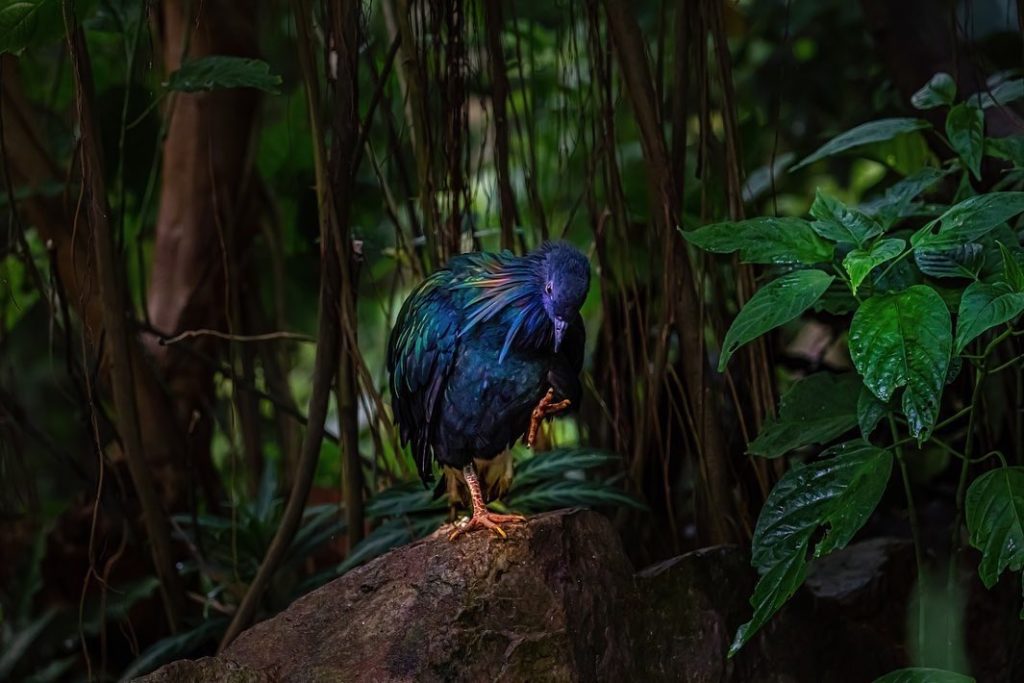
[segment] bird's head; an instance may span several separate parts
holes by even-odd
[[[541,293],[544,310],[554,325],[555,351],[559,349],[566,331],[578,313],[587,295],[590,281],[590,267],[586,256],[573,246],[563,242],[556,242],[543,245],[538,251],[541,258]]]

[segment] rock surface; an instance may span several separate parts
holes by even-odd
[[[214,680],[361,681],[624,680],[628,672],[628,635],[621,625],[628,606],[635,602],[631,566],[610,523],[597,513],[575,510],[536,516],[526,525],[509,526],[507,542],[485,533],[473,533],[449,544],[442,532],[390,553],[304,596],[282,613],[247,630],[217,659],[238,666],[219,675],[208,657],[191,668],[182,662],[159,670],[145,679],[150,682]]]
[[[173,663],[144,678],[147,683],[314,681],[687,681],[694,683],[828,681],[866,682],[909,663],[906,642],[907,607],[914,580],[913,549],[907,540],[879,538],[857,543],[812,564],[804,587],[734,659],[725,658],[734,632],[752,613],[748,601],[756,579],[744,549],[724,546],[688,553],[635,574],[609,521],[594,512],[570,510],[536,516],[525,525],[510,526],[508,541],[477,532],[449,544],[443,532],[391,552],[303,597],[279,615],[247,630],[219,657]],[[1018,658],[987,622],[1020,634],[994,615],[1016,619],[1014,585],[1002,597],[987,591],[971,597],[967,611],[968,653],[979,681],[1012,681]],[[983,643],[972,642],[970,631],[986,634]]]

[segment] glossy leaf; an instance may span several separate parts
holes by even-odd
[[[929,128],[930,124],[925,120],[913,118],[889,118],[868,122],[860,125],[835,137],[793,167],[790,171],[798,169],[820,160],[861,146],[893,139],[897,136]]]
[[[874,683],[975,683],[975,678],[950,671],[932,668],[918,667],[913,667],[894,671],[876,679]]]
[[[826,531],[814,547],[813,556],[817,558],[844,547],[869,518],[885,490],[892,469],[892,455],[887,451],[858,440],[829,449],[819,461],[789,470],[774,487],[762,509],[753,538],[752,564],[762,576],[750,601],[755,609],[753,618],[739,629],[730,649],[730,656],[736,653],[797,589],[806,576],[806,559],[813,538],[817,538],[819,529]]]
[[[835,278],[815,268],[788,273],[760,288],[741,309],[725,336],[718,366],[719,373],[724,371],[728,361],[739,347],[765,333],[795,318],[814,304]]]
[[[940,106],[947,106],[952,104],[956,95],[956,84],[953,78],[948,73],[938,72],[925,85],[911,96],[911,105],[920,110],[925,110]]]
[[[730,253],[738,251],[742,261],[749,263],[778,264],[797,263],[812,264],[830,261],[833,255],[834,247],[816,235],[806,220],[795,218],[781,218],[763,217],[736,222],[712,224],[693,231],[683,232],[684,237],[690,242],[704,250],[716,253]]]
[[[985,194],[973,196],[951,207],[912,236],[911,243],[916,247],[944,247],[976,241],[1010,219],[1024,211],[1024,192],[992,192]]]
[[[825,444],[857,425],[857,400],[862,384],[855,372],[838,375],[828,372],[819,372],[799,381],[780,398],[778,418],[769,418],[763,426],[757,438],[748,445],[748,452],[754,455],[771,458],[778,457],[794,449],[813,444]]]
[[[1008,160],[1018,167],[1024,167],[1024,136],[1019,135],[1000,138],[985,138],[985,154],[994,157]]]
[[[850,330],[849,347],[854,364],[863,377],[866,385],[880,400],[887,402],[899,387],[905,387],[902,404],[912,435],[921,440],[927,438],[935,422],[952,350],[951,316],[941,297],[931,287],[916,285],[898,293],[874,296],[863,303],[854,316]]]
[[[857,405],[857,420],[862,435],[866,440],[871,435],[888,409],[888,404],[880,400],[866,386],[862,385],[859,393]]]
[[[875,267],[900,256],[906,246],[906,241],[898,238],[889,238],[880,240],[872,245],[867,249],[856,249],[849,252],[843,261],[843,265],[850,277],[853,292],[856,293],[860,285]]]
[[[958,313],[956,343],[956,353],[960,354],[970,342],[991,328],[1013,320],[1024,311],[1024,293],[1014,291],[1007,283],[987,283],[975,282],[968,286],[962,296]]]
[[[170,75],[167,85],[169,89],[184,92],[193,92],[232,88],[252,88],[276,94],[282,81],[280,76],[271,73],[269,65],[261,60],[222,55],[213,55],[190,60]]]
[[[859,211],[848,207],[840,201],[823,193],[819,189],[810,210],[811,215],[818,220],[811,223],[812,229],[822,237],[834,241],[862,246],[865,241],[882,233],[882,227],[870,217]]]
[[[938,278],[964,278],[975,279],[984,264],[983,244],[972,243],[930,247],[926,246],[914,248],[914,261],[923,274]]]
[[[1020,572],[1024,565],[1024,467],[1002,467],[979,476],[968,489],[966,499],[966,520],[971,545],[983,552],[979,567],[979,575],[986,588],[993,587],[1002,573],[1007,569]]]
[[[984,116],[981,108],[962,103],[951,108],[946,120],[946,134],[952,147],[975,178],[980,178],[980,166],[984,148]]]

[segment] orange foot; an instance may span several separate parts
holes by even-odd
[[[518,523],[525,522],[526,518],[522,515],[493,513],[489,511],[476,511],[472,517],[464,520],[460,523],[456,523],[456,527],[449,536],[449,541],[453,541],[459,536],[478,528],[489,529],[497,535],[504,539],[508,536],[499,524],[506,523]]]
[[[567,399],[553,403],[554,390],[550,388],[534,409],[531,416],[531,421],[527,439],[527,446],[532,449],[536,440],[540,425],[543,419],[548,416],[559,412],[569,407],[572,402]]]

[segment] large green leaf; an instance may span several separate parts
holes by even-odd
[[[951,207],[936,219],[930,222],[912,236],[911,243],[916,247],[945,247],[976,241],[1016,215],[1024,212],[1024,192],[992,192],[973,196]]]
[[[950,144],[960,157],[964,164],[976,178],[980,178],[980,166],[984,148],[984,116],[981,108],[962,103],[951,108],[946,120],[946,131]]]
[[[816,558],[845,547],[870,516],[885,490],[892,469],[892,457],[889,452],[857,439],[826,451],[822,460],[789,470],[775,486],[762,509],[753,538],[752,564],[762,576],[751,600],[755,611],[752,620],[740,627],[730,648],[729,655],[734,655],[798,588],[806,574],[806,558],[813,539],[818,538],[820,528],[826,531],[816,543],[813,554]]]
[[[269,65],[264,61],[233,56],[213,55],[187,61],[177,70],[171,74],[167,84],[169,89],[184,92],[192,92],[231,88],[252,88],[275,94],[282,81],[280,76],[271,73]]]
[[[830,261],[833,255],[834,247],[817,236],[805,219],[786,217],[782,218],[762,217],[742,221],[713,224],[691,231],[682,232],[685,238],[702,249],[716,253],[730,253],[739,251],[741,260],[750,263],[779,264],[798,263],[811,264]]]
[[[796,448],[812,444],[823,444],[839,436],[857,424],[857,401],[862,382],[855,372],[838,375],[828,372],[820,372],[800,380],[782,396],[779,406],[778,417],[766,421],[756,439],[749,444],[748,453],[771,458],[778,457]]]
[[[975,683],[975,678],[950,671],[932,668],[914,667],[894,671],[876,679],[874,683]]]
[[[1011,286],[1003,282],[989,283],[974,282],[967,287],[962,296],[958,313],[956,341],[956,354],[961,353],[972,340],[991,328],[1013,320],[1024,311],[1024,293],[1014,291]]]
[[[969,487],[966,498],[966,520],[971,545],[983,552],[979,566],[979,575],[986,587],[992,588],[1004,570],[1019,571],[1024,567],[1024,467],[1002,467],[981,475]]]
[[[900,255],[907,244],[905,240],[897,238],[887,238],[876,242],[866,249],[855,249],[848,253],[843,261],[843,265],[850,277],[853,292],[856,293],[861,283],[874,268]]]
[[[938,72],[924,86],[912,95],[911,104],[920,111],[941,106],[948,106],[952,104],[955,98],[957,88],[954,80],[948,73]]]
[[[920,440],[927,438],[935,422],[952,350],[951,316],[941,297],[928,286],[916,285],[902,292],[875,296],[865,301],[855,314],[850,328],[849,345],[853,361],[869,389],[881,400],[887,402],[898,388],[906,386],[901,403],[912,434]]]
[[[788,273],[760,288],[740,311],[730,327],[724,339],[718,370],[722,372],[733,354],[740,346],[777,327],[795,318],[814,304],[835,278],[820,270],[810,269]]]
[[[874,219],[855,209],[851,209],[840,201],[823,193],[819,189],[810,210],[812,216],[817,219],[811,226],[819,235],[832,241],[853,244],[859,247],[867,240],[882,233],[882,228]]]
[[[890,140],[898,136],[931,127],[927,121],[914,118],[890,118],[868,122],[860,125],[835,137],[793,167],[791,171],[803,167],[827,157],[852,149],[873,143]]]
[[[882,401],[870,390],[862,384],[857,403],[857,421],[863,437],[868,439],[888,409],[888,404]]]

